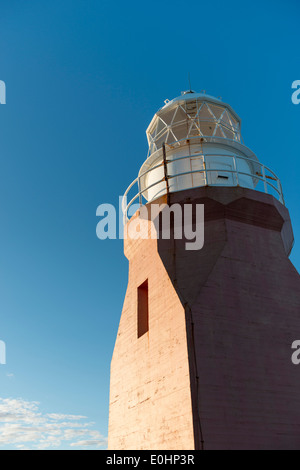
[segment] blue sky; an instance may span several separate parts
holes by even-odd
[[[143,3],[138,1],[54,0],[50,2],[0,0],[0,79],[5,81],[7,89],[7,104],[0,107],[0,339],[6,342],[8,362],[0,367],[0,449],[29,448],[104,449],[106,445],[109,395],[109,367],[127,283],[128,266],[121,240],[99,240],[96,236],[96,207],[102,203],[118,204],[118,198],[135,177],[147,154],[146,129],[153,115],[166,98],[172,99],[188,87],[188,72],[194,91],[204,90],[229,102],[242,119],[242,134],[245,142],[257,155],[259,159],[280,177],[294,228],[295,244],[291,258],[298,271],[300,267],[299,175],[300,171],[300,106],[291,103],[292,81],[300,79],[299,60],[299,2],[290,0],[190,2],[172,1]]]

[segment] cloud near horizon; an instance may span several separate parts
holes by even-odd
[[[26,449],[35,450],[48,449],[46,450],[55,449],[86,448],[90,447],[97,448],[105,448],[107,444],[107,439],[101,435],[99,431],[91,429],[94,423],[84,421],[88,418],[80,415],[73,415],[54,413],[46,413],[44,414],[39,411],[39,402],[31,401],[27,401],[21,398],[0,398],[0,449],[4,450],[8,446],[17,449]]]

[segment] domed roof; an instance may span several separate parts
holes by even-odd
[[[238,142],[241,140],[240,129],[241,120],[231,107],[220,99],[207,94],[205,92],[197,93],[193,90],[189,90],[184,92],[179,96],[171,100],[165,100],[165,105],[158,110],[154,115],[146,131],[149,147],[149,155],[161,148],[163,143],[168,144],[185,145],[185,140],[190,139],[194,140],[200,137],[210,137],[231,140]]]
[[[165,105],[158,110],[156,114],[159,114],[163,110],[167,110],[167,108],[171,108],[173,105],[189,101],[195,101],[193,100],[201,101],[205,101],[213,103],[218,104],[229,109],[235,118],[240,122],[240,118],[230,105],[224,102],[219,98],[217,98],[204,92],[199,93],[192,90],[188,90],[181,93],[181,95],[171,100],[165,100]]]

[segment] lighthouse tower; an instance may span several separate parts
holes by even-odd
[[[124,252],[129,261],[128,285],[111,364],[108,449],[171,449],[175,450],[218,449],[300,449],[300,372],[291,360],[291,344],[300,336],[300,276],[288,258],[293,245],[293,234],[279,179],[241,140],[241,120],[231,106],[209,95],[190,90],[170,101],[166,100],[164,106],[156,112],[147,130],[149,149],[148,155],[136,178],[125,193],[123,209],[127,229],[142,218],[142,209],[154,205],[204,206],[204,244],[199,250],[187,250],[185,240],[174,236],[175,224],[171,224],[170,237],[128,237],[124,239]],[[146,220],[151,228],[153,219]]]

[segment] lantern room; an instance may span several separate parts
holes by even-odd
[[[283,203],[282,187],[279,180],[272,170],[261,164],[255,154],[247,147],[243,143],[241,135],[241,120],[232,107],[221,100],[205,93],[199,93],[189,90],[172,100],[165,100],[165,105],[155,113],[146,131],[149,148],[146,160],[141,167],[138,176],[127,190],[124,196],[123,208],[126,221],[129,206],[138,198],[140,205],[153,201],[165,194],[203,186],[239,186],[260,191],[271,194]],[[127,204],[127,195],[136,182],[138,186],[138,194]]]

